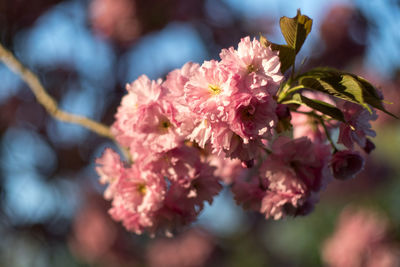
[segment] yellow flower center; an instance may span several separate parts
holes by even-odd
[[[169,128],[171,127],[171,124],[169,120],[165,118],[164,119],[160,121],[159,126],[160,129],[162,133],[167,133]]]
[[[209,91],[210,91],[212,95],[216,95],[220,94],[222,90],[221,89],[219,86],[215,85],[209,84]]]
[[[252,64],[251,64],[247,66],[247,72],[249,73],[256,72],[258,69]]]
[[[170,127],[170,125],[171,125],[169,121],[165,121],[161,122],[161,127],[166,129]]]
[[[137,188],[137,190],[141,195],[145,195],[147,191],[146,185],[144,184],[139,184]]]

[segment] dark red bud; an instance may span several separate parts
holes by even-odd
[[[353,178],[363,169],[364,165],[364,159],[359,153],[355,151],[346,150],[344,151],[340,151],[334,154],[331,163],[331,167],[335,178],[341,180],[347,180]]]
[[[377,147],[375,145],[371,140],[367,139],[366,140],[366,144],[364,148],[363,148],[365,152],[369,154],[371,152]]]

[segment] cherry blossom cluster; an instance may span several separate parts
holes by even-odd
[[[221,60],[206,61],[201,65],[191,62],[169,73],[165,80],[152,81],[143,75],[127,86],[128,93],[123,98],[116,114],[116,120],[111,129],[119,145],[128,148],[132,163],[123,163],[116,152],[108,148],[97,161],[97,170],[101,182],[109,184],[104,195],[112,201],[111,215],[116,221],[121,221],[128,230],[140,234],[146,231],[152,234],[159,232],[169,233],[194,221],[203,208],[206,201],[210,203],[222,188],[222,183],[229,185],[238,204],[261,213],[267,218],[279,219],[288,215],[304,215],[311,211],[318,198],[319,193],[334,177],[343,180],[353,177],[363,168],[364,160],[356,145],[369,153],[373,148],[373,143],[366,137],[375,135],[368,122],[377,118],[375,112],[371,113],[360,105],[312,91],[305,90],[301,93],[311,99],[322,100],[333,105],[342,111],[345,121],[340,122],[308,107],[278,103],[284,77],[280,70],[281,65],[278,53],[257,40],[246,37],[241,40],[237,48],[223,49],[220,54]],[[338,139],[332,140],[335,133]]]

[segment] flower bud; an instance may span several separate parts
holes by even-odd
[[[366,144],[363,149],[364,149],[365,152],[369,154],[376,148],[375,144],[369,139],[367,138],[366,140]]]
[[[278,104],[276,108],[276,113],[279,119],[280,120],[289,118],[290,120],[291,113],[290,115],[290,111],[287,105],[283,104]]]
[[[334,154],[331,163],[331,167],[335,178],[341,180],[346,180],[350,179],[354,177],[363,169],[364,165],[364,159],[358,152],[349,150],[343,150],[345,151],[340,151]]]
[[[276,114],[278,117],[278,122],[276,127],[276,131],[279,133],[283,132],[290,129],[291,127],[291,122],[290,124],[291,118],[291,114],[289,109],[287,105],[282,104],[278,104],[276,110],[275,109]]]

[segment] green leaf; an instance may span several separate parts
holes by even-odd
[[[370,108],[364,101],[362,93],[362,88],[358,82],[350,76],[341,76],[325,76],[327,77],[310,76],[302,77],[299,81],[299,83],[308,88],[323,92],[344,100],[359,104],[369,110]]]
[[[297,14],[294,18],[282,17],[280,20],[280,25],[281,31],[289,47],[294,48],[296,55],[301,48],[306,38],[310,32],[312,27],[312,20],[307,16],[300,14],[302,13],[298,9]]]
[[[375,87],[365,79],[363,77],[354,75],[353,76],[363,87],[364,88],[363,93],[364,101],[373,107],[382,111],[388,114],[389,115],[399,119],[397,116],[393,114],[386,110],[383,104],[384,100],[383,100],[381,95],[380,95]]]
[[[288,45],[281,45],[273,43],[268,40],[264,37],[260,35],[260,40],[261,44],[265,47],[271,47],[271,49],[275,51],[279,51],[279,56],[281,63],[281,71],[283,74],[287,70],[293,65],[295,61],[296,55],[300,50],[306,38],[311,31],[312,23],[312,19],[304,15],[301,14],[299,9],[295,18],[282,17],[280,20],[280,25],[281,31]]]
[[[298,93],[293,96],[293,97],[297,102],[301,102],[301,104],[305,105],[313,109],[331,117],[339,121],[345,122],[344,117],[344,116],[341,110],[334,106],[328,103],[318,100],[308,98]]]
[[[353,102],[358,103],[355,98],[351,93],[347,92],[346,93],[346,88],[340,84],[340,80],[339,80],[328,78],[315,77],[311,76],[312,77],[304,77],[299,80],[299,83],[307,88],[323,92],[342,99]]]
[[[363,107],[372,112],[370,106],[377,108],[394,117],[397,117],[385,109],[381,98],[378,92],[368,81],[361,77],[353,74],[339,71],[334,69],[326,68],[316,68],[297,77],[299,84],[311,89],[323,92],[342,99],[348,101],[362,105]]]
[[[352,77],[344,73],[331,69],[316,69],[305,73],[298,78],[298,82],[305,87],[327,93],[333,96],[352,102],[360,104],[364,104],[361,85]]]
[[[294,94],[291,99],[286,100],[282,102],[282,104],[289,105],[291,104],[296,105],[301,105],[303,104],[299,95],[300,94]]]
[[[280,71],[283,73],[287,70],[293,65],[295,61],[296,53],[294,49],[286,45],[281,45],[275,44],[269,41],[264,37],[260,35],[260,41],[263,46],[266,47],[270,46],[273,51],[279,51],[278,55],[281,63]]]
[[[353,76],[346,74],[341,75],[342,79],[340,83],[345,89],[344,91],[349,94],[351,94],[354,98],[355,102],[361,105],[365,108],[370,112],[372,112],[371,108],[369,107],[367,102],[365,102],[364,95],[364,88]]]

